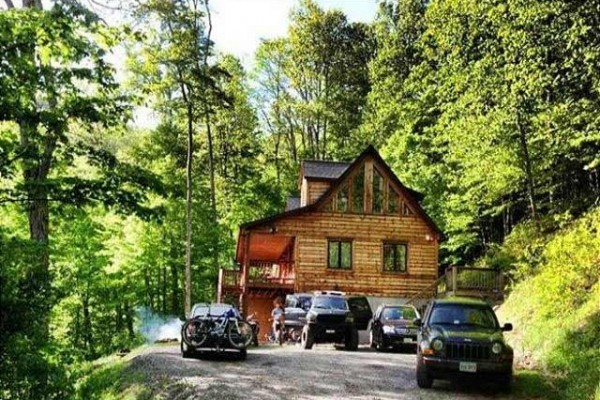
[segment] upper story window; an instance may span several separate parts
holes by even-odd
[[[407,245],[403,243],[383,243],[383,272],[407,272]]]
[[[398,214],[400,210],[400,202],[398,193],[394,189],[391,184],[389,185],[388,186],[388,205],[387,212],[390,214]]]
[[[381,174],[375,169],[373,169],[373,202],[372,209],[373,213],[379,214],[383,213],[384,199],[384,180]]]
[[[344,212],[348,211],[349,207],[349,191],[348,184],[344,184],[339,190],[337,196],[337,211]]]
[[[352,241],[347,239],[329,239],[328,242],[328,268],[333,269],[337,269],[348,270],[352,268]]]
[[[364,212],[364,165],[360,169],[353,178],[352,182],[353,182],[352,186],[353,190],[352,197],[352,211],[356,213],[360,213]]]

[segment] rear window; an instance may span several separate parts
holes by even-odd
[[[226,312],[233,308],[235,312],[237,317],[239,318],[239,313],[236,309],[229,305],[217,304],[219,305],[198,306],[193,309],[192,317],[196,317],[198,316],[205,317],[203,316],[218,317],[222,316]]]
[[[386,320],[413,320],[418,318],[417,314],[412,307],[388,307],[383,310],[382,314],[382,318]]]
[[[327,296],[316,296],[313,301],[313,308],[328,309],[344,310],[348,310],[348,306],[346,301],[343,297]]]

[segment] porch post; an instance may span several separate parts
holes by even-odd
[[[240,305],[240,311],[245,317],[247,309],[247,286],[249,270],[249,259],[248,259],[250,240],[250,232],[244,232],[244,244],[243,259],[240,284],[241,288],[240,299],[239,301]]]
[[[223,284],[223,276],[224,272],[222,267],[220,267],[219,270],[218,278],[217,297],[217,303],[221,303],[222,301],[222,294],[223,288],[222,290]]]

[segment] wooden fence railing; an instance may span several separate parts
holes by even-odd
[[[294,263],[287,263],[275,264],[271,262],[254,262],[249,265],[247,286],[289,286],[294,284],[295,278]],[[240,288],[241,285],[242,271],[238,270],[225,269],[221,268],[219,272],[219,287],[232,288]]]
[[[487,268],[463,267],[452,266],[446,269],[445,273],[428,287],[422,290],[409,299],[407,303],[415,305],[419,307],[433,298],[451,296],[460,296],[477,297],[489,300],[494,303],[498,303],[504,301],[504,274],[498,270]]]

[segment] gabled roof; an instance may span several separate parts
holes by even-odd
[[[285,211],[287,211],[295,209],[300,208],[301,204],[301,199],[298,197],[288,197],[285,209]]]
[[[303,160],[301,167],[301,176],[308,179],[317,179],[336,180],[347,170],[351,163],[341,162],[309,160]]]
[[[306,206],[293,209],[288,209],[284,212],[261,219],[242,224],[239,228],[246,229],[254,227],[283,218],[317,210],[322,206],[326,199],[336,191],[340,185],[351,172],[355,166],[361,163],[366,157],[370,155],[384,168],[385,172],[401,190],[403,196],[410,204],[419,216],[424,219],[428,226],[443,238],[443,234],[432,219],[427,215],[419,203],[423,196],[422,194],[404,186],[395,174],[372,145],[369,145],[351,164],[343,163],[307,161],[308,163],[321,164],[321,171],[327,168],[322,166],[324,164],[337,164],[338,172],[344,165],[344,169],[337,178],[314,178],[317,179],[334,179],[335,181],[323,195],[315,202]],[[306,174],[305,168],[306,162],[303,162],[303,169],[302,173]]]

